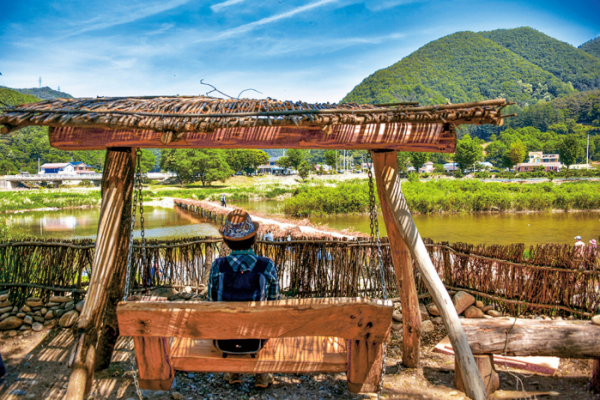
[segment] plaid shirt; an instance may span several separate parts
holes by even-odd
[[[233,251],[227,257],[228,263],[235,272],[242,271],[251,271],[257,263],[257,257],[251,248],[247,250]],[[267,300],[279,300],[279,288],[277,276],[277,271],[274,262],[269,259],[267,267],[264,274],[266,279],[266,290]],[[217,301],[212,298],[212,287],[219,285],[219,279],[220,271],[215,260],[211,267],[208,285],[208,300],[211,301]]]

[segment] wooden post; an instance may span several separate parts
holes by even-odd
[[[65,400],[81,400],[92,389],[93,373],[97,357],[101,357],[101,363],[106,364],[106,359],[110,359],[118,333],[116,318],[116,305],[123,295],[124,279],[130,234],[131,202],[135,164],[135,152],[129,148],[115,148],[107,150],[103,175],[101,210],[90,283],[85,302],[77,327],[77,337],[69,363],[72,369]],[[101,348],[99,352],[95,349],[100,342]]]
[[[493,355],[490,354],[486,355],[480,355],[474,356],[480,373],[483,379],[486,389],[486,393],[488,396],[498,390],[500,383],[499,376],[495,369],[493,359]],[[465,388],[458,364],[455,358],[455,384],[457,389],[465,393]]]
[[[170,349],[169,338],[163,337],[155,337],[133,336],[137,363],[139,371],[139,384],[141,389],[148,390],[159,390],[168,391],[171,387],[175,376],[175,372],[170,357]]]
[[[381,380],[382,364],[382,343],[363,340],[347,340],[348,364],[347,378],[349,390],[354,393],[369,392],[377,392]]]
[[[402,363],[406,366],[412,368],[417,368],[419,364],[420,352],[420,339],[422,330],[421,325],[421,318],[411,255],[406,244],[402,239],[401,233],[397,224],[393,223],[395,216],[390,204],[385,197],[379,196],[388,236],[390,243],[390,250],[392,257],[402,307],[403,321],[403,348]]]
[[[374,152],[373,159],[379,197],[382,204],[387,203],[393,212],[394,218],[385,218],[386,228],[390,231],[388,226],[396,225],[400,238],[388,235],[392,250],[400,239],[405,242],[422,276],[446,326],[465,384],[466,394],[473,399],[482,400],[486,398],[485,388],[472,353],[452,301],[434,267],[421,237],[413,220],[407,204],[402,192],[398,168],[396,151],[387,151],[383,152]]]
[[[596,358],[597,359],[593,359],[592,368],[591,389],[596,393],[600,393],[600,359]]]

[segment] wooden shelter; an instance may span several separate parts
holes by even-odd
[[[467,395],[475,399],[485,399],[485,388],[452,302],[433,266],[402,194],[395,151],[453,152],[456,145],[456,127],[461,124],[484,124],[503,125],[502,109],[509,104],[503,99],[460,104],[421,106],[413,102],[374,105],[342,104],[312,104],[288,101],[241,99],[226,100],[208,97],[157,97],[58,99],[22,105],[6,109],[0,115],[1,133],[5,134],[29,125],[49,125],[50,142],[53,147],[65,150],[107,150],[102,187],[102,203],[92,276],[86,301],[78,323],[78,337],[69,361],[72,368],[66,399],[82,399],[91,388],[94,370],[107,367],[119,332],[117,306],[123,295],[131,225],[131,208],[135,163],[135,148],[250,148],[361,149],[373,151],[374,166],[379,196],[389,237],[404,316],[403,363],[411,368],[418,365],[421,324],[412,265],[415,261],[442,316],[454,348]],[[133,319],[125,334],[139,335],[136,344],[150,352],[159,353],[166,364],[159,370],[167,381],[172,371],[164,339],[143,339],[154,335],[148,323],[160,307],[124,303],[119,307]],[[352,334],[348,356],[350,362],[371,363],[380,356],[381,344],[390,332],[388,326],[372,338],[362,331]],[[378,380],[364,371],[353,370],[348,366],[348,376],[358,382],[357,391]],[[170,312],[180,315],[176,322],[179,329],[171,333],[176,336],[186,332],[182,324],[190,328],[183,316],[206,312],[194,309],[187,313],[172,307]],[[265,321],[271,320],[276,313],[271,308],[260,311]],[[224,307],[213,305],[218,316],[232,315]],[[331,334],[304,326],[310,335]],[[296,311],[307,304],[281,305],[272,307],[293,307]],[[245,337],[259,337],[255,331],[244,331]],[[271,328],[272,333],[278,337],[289,337]],[[149,319],[140,318],[144,311]]]

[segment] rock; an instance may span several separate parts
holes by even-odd
[[[432,320],[433,323],[438,324],[443,324],[443,319],[440,317],[434,317]]]
[[[8,299],[9,295],[9,293],[3,293],[1,294],[0,295],[0,302],[6,301]]]
[[[62,303],[52,302],[48,302],[46,305],[46,307],[55,307],[60,305]]]
[[[571,314],[568,318],[567,316],[567,320],[573,320],[576,318],[572,315]]]
[[[16,313],[15,314],[18,312],[18,308],[17,306],[13,306],[12,313]]]
[[[490,310],[495,308],[493,307],[495,306],[489,305],[483,308],[483,312],[485,313]],[[519,317],[522,318],[522,317],[523,316]]]
[[[46,326],[50,328],[52,328],[57,325],[57,320],[55,319],[51,319],[53,320],[48,320],[44,321],[44,326]]]
[[[172,399],[175,400],[180,400],[184,399],[184,397],[181,393],[175,392],[174,391],[171,395]]]
[[[463,291],[458,291],[454,296],[452,300],[456,310],[459,315],[469,307],[475,303],[475,298],[471,295]]]
[[[42,315],[41,311],[36,311],[35,313],[34,311],[34,316],[42,316]]]
[[[7,300],[0,302],[0,308],[9,307],[9,306],[12,307],[13,305],[11,301]]]
[[[464,312],[464,316],[467,318],[483,318],[484,314],[482,310],[474,306],[469,306]]]
[[[60,309],[59,309],[55,311],[55,315],[57,318],[61,318],[65,312],[64,310]]]
[[[40,312],[42,316],[46,314],[48,311],[48,309],[46,308],[42,308],[40,311]]]
[[[430,314],[434,316],[439,316],[441,315],[435,303],[431,303],[427,305],[427,310],[429,313]]]
[[[475,306],[480,309],[483,309],[485,307],[483,302],[479,300],[478,299],[475,303]]]
[[[4,319],[9,317],[11,314],[7,312],[0,315],[0,321]]]
[[[43,306],[33,306],[35,307],[31,307],[34,312],[36,311],[40,311],[42,307]]]
[[[187,293],[192,293],[192,287],[190,286],[185,286],[183,289],[184,292]]]
[[[188,373],[188,377],[189,379],[193,379],[195,376],[195,374],[193,373]]]
[[[16,316],[20,318],[23,318],[27,315],[25,313],[21,312],[17,313]]]
[[[591,320],[592,322],[592,324],[600,326],[600,315],[594,315]]]
[[[32,316],[28,315],[25,318],[24,316],[23,323],[30,325],[33,323],[33,319]]]
[[[83,300],[79,302],[75,305],[75,309],[79,312],[81,312],[83,308],[85,301]]]
[[[32,324],[32,330],[36,332],[42,331],[44,326],[40,323],[38,322],[36,322]]]
[[[177,295],[177,290],[173,288],[165,287],[160,287],[162,288],[157,288],[150,292],[150,296],[165,297],[169,299]]]
[[[18,389],[17,389],[9,391],[9,394],[15,396],[23,396],[27,394],[27,391]]]
[[[18,334],[19,333],[15,330],[10,330],[8,333],[9,337],[16,337]]]
[[[31,394],[29,394],[24,398],[29,399],[37,399],[38,397],[39,396],[33,393]]]
[[[394,310],[393,313],[393,320],[397,321],[398,322],[402,322],[402,319],[403,317],[401,312],[397,310]]]
[[[40,322],[44,322],[44,317],[40,316],[35,316],[34,319],[35,321]]]
[[[491,309],[493,310],[487,310],[487,314],[493,317],[501,317],[502,315],[502,313],[496,310]]]
[[[23,320],[22,319],[15,316],[11,316],[1,321],[0,322],[0,331],[11,330],[19,328],[23,324]]]
[[[18,329],[22,331],[27,331],[31,330],[31,326],[29,325],[24,324]]]
[[[21,311],[27,313],[32,311],[32,310],[29,306],[25,305],[21,307]]]
[[[65,307],[65,311],[70,311],[75,309],[75,305],[74,302],[68,302],[70,303],[66,303]]]
[[[13,307],[11,306],[7,306],[9,307],[0,308],[0,314],[9,313],[11,312]]]
[[[399,331],[403,329],[403,324],[395,321],[392,321],[392,330],[397,331]]]
[[[78,311],[73,310],[69,311],[68,311],[60,318],[59,323],[60,327],[65,328],[67,328],[73,325],[77,319],[79,315]]]
[[[44,305],[44,304],[41,299],[36,297],[31,297],[33,298],[28,298],[26,301],[26,305],[30,307],[40,307]]]
[[[71,297],[61,296],[51,296],[49,300],[50,302],[57,303],[65,303],[69,302],[73,300]]]
[[[47,312],[44,316],[45,319],[48,320],[53,319],[54,317],[54,312],[55,311],[51,310]]]
[[[425,305],[421,304],[419,304],[419,309],[421,317],[421,320],[424,321],[429,320],[429,314]]]
[[[434,325],[433,324],[430,320],[425,320],[427,321],[422,321],[422,334],[430,333],[434,331],[435,329]]]

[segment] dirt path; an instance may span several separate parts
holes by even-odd
[[[5,359],[8,371],[7,376],[0,380],[0,400],[33,399],[60,400],[65,394],[70,370],[65,366],[73,341],[71,330],[45,329],[40,332],[21,332],[15,337],[9,337],[7,333],[0,333],[0,351]],[[274,384],[268,389],[258,390],[253,387],[253,377],[245,375],[243,384],[231,386],[223,381],[221,374],[191,374],[178,372],[175,387],[169,392],[147,392],[147,398],[161,400],[174,399],[173,392],[181,393],[183,399],[208,399],[276,400],[283,399],[367,399],[373,397],[368,395],[354,395],[348,391],[344,374],[276,375]],[[433,345],[445,335],[444,328],[438,324],[435,331],[424,337],[421,356],[421,369],[406,369],[399,366],[401,340],[398,336],[399,331],[394,331],[388,349],[387,366],[383,394],[388,399],[466,399],[465,395],[454,388],[454,361],[452,356],[432,352]],[[537,391],[559,391],[560,395],[552,399],[590,400],[600,398],[588,391],[590,373],[589,360],[561,360],[559,371],[553,377],[521,372],[510,368],[511,375],[500,368],[501,390],[516,390],[516,377],[521,379],[530,395]],[[110,369],[97,373],[90,399],[137,399],[129,372],[130,364],[126,361],[132,345],[130,338],[120,338]]]

